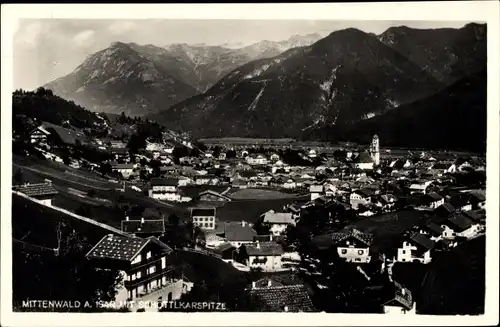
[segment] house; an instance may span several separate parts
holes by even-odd
[[[374,195],[375,197],[376,191],[370,188],[364,188],[362,189],[354,190],[350,195],[349,197],[351,206],[356,209],[360,204],[365,205],[370,204]]]
[[[218,157],[219,160],[226,160],[227,156],[226,152],[220,152],[219,156]]]
[[[420,227],[419,232],[421,234],[427,235],[432,241],[437,242],[441,239],[445,229],[435,222],[431,220],[429,220],[424,224]]]
[[[23,185],[13,186],[13,190],[24,194],[39,201],[41,203],[48,206],[51,206],[53,200],[58,193],[56,189],[52,185],[49,181],[44,183],[25,184]]]
[[[396,204],[397,200],[396,196],[392,194],[383,194],[378,197],[378,199],[375,204],[378,207],[383,209],[384,210],[389,210],[394,208]]]
[[[220,244],[213,249],[215,253],[221,256],[222,260],[227,261],[225,262],[230,262],[234,260],[234,256],[236,249],[234,246],[227,242],[225,242]]]
[[[50,135],[50,132],[45,129],[42,125],[35,127],[29,134],[28,133],[30,139],[30,143],[35,144],[47,144],[47,140],[49,135]]]
[[[310,158],[316,158],[317,156],[316,150],[312,149],[310,151],[309,149],[308,156]]]
[[[254,238],[257,236],[257,232],[245,221],[239,222],[224,222],[224,230],[223,235],[225,240],[230,243],[233,247],[238,248],[243,244],[248,244],[254,242]]]
[[[434,215],[437,216],[446,218],[451,216],[455,214],[455,213],[459,211],[450,204],[451,203],[445,202],[444,203],[434,210]]]
[[[249,188],[247,182],[241,179],[236,179],[232,181],[232,186],[236,188],[243,189]]]
[[[458,237],[472,238],[478,234],[482,231],[482,227],[479,221],[472,220],[470,216],[461,213],[457,213],[449,217],[444,221],[443,221],[441,226],[444,230],[442,236],[443,239],[454,239]]]
[[[159,237],[164,235],[165,229],[165,224],[163,219],[153,219],[147,220],[143,218],[139,220],[130,220],[127,216],[126,219],[121,221],[121,230],[125,233],[132,234],[141,237],[147,237],[152,236]]]
[[[383,289],[382,303],[383,309],[383,314],[416,314],[416,303],[413,298],[411,291],[395,281],[390,281]]]
[[[289,178],[290,179],[286,179],[288,180],[282,184],[282,187],[286,189],[293,189],[297,187],[297,184],[293,179]]]
[[[251,268],[261,268],[265,272],[269,272],[278,271],[282,269],[282,264],[281,257],[284,252],[282,246],[274,242],[256,242],[254,243],[246,244],[242,245],[245,247],[248,257],[246,265]]]
[[[403,168],[408,168],[412,166],[412,162],[408,159],[395,159],[397,160],[393,160],[389,165],[389,167],[393,169],[394,172],[394,170],[399,171],[405,169]]]
[[[273,235],[278,236],[282,234],[286,229],[290,225],[295,225],[295,221],[293,217],[292,213],[284,213],[274,212],[274,210],[270,210],[262,215],[261,216],[263,223],[270,226],[270,231]]]
[[[428,237],[427,235],[418,233],[413,233],[407,240],[403,241],[402,247],[398,249],[396,261],[399,262],[410,262],[427,264],[431,262],[431,250],[433,250],[435,246],[435,242]]]
[[[48,137],[57,144],[65,145],[69,145],[73,146],[79,144],[83,144],[90,143],[89,138],[82,132],[76,130],[65,128],[64,127],[47,122],[42,122],[41,127],[50,133],[46,136]]]
[[[197,226],[204,230],[215,230],[217,222],[216,221],[216,207],[208,208],[198,208],[191,208],[191,219],[194,226]]]
[[[256,156],[254,155],[248,155],[246,159],[247,163],[250,165],[266,165],[268,162],[267,158],[260,154]]]
[[[280,159],[280,156],[278,154],[274,153],[272,155],[271,153],[270,160],[276,164]]]
[[[184,176],[180,176],[178,181],[178,185],[179,187],[183,187],[189,185],[193,182],[192,179],[189,178]]]
[[[311,201],[312,201],[317,198],[321,196],[323,192],[323,185],[311,185],[309,188],[309,190],[311,198],[310,197]]]
[[[108,150],[114,158],[114,160],[125,162],[127,162],[130,160],[130,156],[129,151],[127,148],[112,148]]]
[[[461,172],[465,171],[470,168],[472,168],[472,165],[470,161],[464,158],[460,157],[455,160],[454,164],[457,170]]]
[[[118,287],[114,302],[125,305],[129,300],[135,303],[155,302],[164,295],[165,300],[171,301],[180,298],[183,292],[183,280],[177,277],[173,269],[168,263],[168,257],[174,251],[155,237],[143,238],[109,234],[105,236],[86,254],[86,258],[92,262],[96,268],[118,271],[123,278],[123,282]],[[144,309],[150,311],[158,311],[156,307]],[[137,309],[134,304],[133,310]]]
[[[207,190],[200,193],[199,193],[198,197],[198,201],[203,202],[218,202],[223,203],[230,202],[231,198],[219,193],[212,190]]]
[[[447,163],[441,162],[443,163],[437,163],[429,168],[439,174],[455,173],[456,171],[456,165],[453,163]]]
[[[282,285],[272,281],[264,285],[257,285],[259,281],[252,283],[252,287],[246,290],[249,300],[250,298],[248,310],[257,310],[261,312],[312,312],[316,311],[305,286],[300,284],[290,285]]]
[[[417,210],[433,210],[444,204],[444,198],[438,194],[434,192],[430,192],[421,196],[419,199],[419,203],[418,204],[415,208]]]
[[[468,211],[472,210],[472,198],[470,195],[466,194],[455,194],[450,197],[449,201],[452,206],[459,212]]]
[[[198,175],[194,177],[194,183],[197,185],[207,185],[211,183],[212,179],[212,177],[208,175]]]
[[[410,184],[409,188],[410,194],[425,194],[427,190],[427,189],[432,183],[432,181],[423,180],[421,181],[416,181]]]
[[[223,244],[227,243],[228,244],[224,238],[224,237],[218,235],[211,232],[212,233],[207,233],[205,236],[205,244],[207,248],[215,249],[216,248]]]
[[[358,169],[365,170],[373,170],[374,163],[372,157],[366,152],[362,152],[352,161],[353,165],[353,167]]]
[[[337,247],[337,251],[339,256],[348,262],[353,262],[366,263],[370,262],[371,258],[369,251],[371,245],[374,237],[370,234],[364,233],[356,229],[352,229],[344,232],[334,233],[331,235],[332,239]]]
[[[328,197],[332,197],[336,195],[338,190],[337,186],[331,183],[325,183],[323,186],[324,191],[322,192]]]
[[[180,195],[178,192],[178,178],[155,178],[150,181],[149,197],[160,200],[173,201],[180,201]]]
[[[126,148],[126,144],[124,142],[116,140],[112,140],[108,143],[110,143],[111,148],[116,148],[114,149],[121,148]]]

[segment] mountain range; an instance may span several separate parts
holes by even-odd
[[[466,127],[469,117],[475,123],[474,147],[483,147],[485,138],[485,118],[474,119],[474,114],[486,115],[484,88],[486,81],[486,24],[470,23],[459,29],[413,29],[405,26],[393,27],[378,35],[352,28],[336,31],[323,38],[315,34],[302,37],[295,36],[284,42],[263,41],[246,47],[231,49],[219,46],[177,44],[160,46],[117,43],[91,56],[72,73],[47,85],[55,93],[95,111],[118,113],[123,111],[130,115],[146,115],[172,129],[192,132],[195,137],[241,136],[274,138],[285,137],[337,140],[341,136],[365,139],[364,130],[384,135],[385,142],[398,144],[398,137],[418,146],[402,128],[397,132],[382,131],[386,120],[397,129],[399,125],[398,120],[412,121],[407,130],[419,132],[419,125],[431,130],[428,135],[447,137],[447,130],[459,133],[445,122],[447,115],[454,116],[454,126]],[[448,97],[463,113],[458,116],[448,105]],[[442,126],[428,123],[428,119],[438,116]],[[423,137],[420,143],[432,143],[432,138]]]
[[[486,29],[484,25],[469,24],[460,29],[417,30],[416,35],[427,35],[412,43],[408,27],[392,28],[380,35],[368,34],[353,28],[334,32],[310,46],[294,48],[272,58],[253,61],[232,71],[206,92],[181,102],[158,114],[154,118],[171,127],[177,126],[206,137],[230,136],[267,137],[301,137],[305,134],[311,135],[311,130],[328,128],[342,130],[349,126],[353,127],[393,111],[413,102],[433,95],[440,92],[452,83],[480,71],[486,67]],[[433,37],[436,32],[441,36],[450,32],[449,41],[443,44],[441,51],[446,54],[441,55]],[[429,49],[420,51],[421,55],[413,55],[411,48],[412,44],[417,49]]]
[[[322,37],[318,34],[311,34],[303,36],[295,35],[282,42],[263,41],[237,49],[232,49],[219,46],[173,44],[162,47],[151,45],[140,45],[133,43],[114,42],[107,48],[91,55],[71,73],[47,84],[45,88],[53,90],[55,94],[74,101],[78,104],[95,111],[118,113],[124,112],[129,115],[140,116],[161,110],[192,96],[205,91],[231,70],[252,60],[276,56],[289,48],[311,44]]]

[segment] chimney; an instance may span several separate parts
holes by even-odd
[[[141,217],[141,224],[144,224],[145,221],[143,217]]]
[[[272,286],[272,282],[271,279],[268,279],[268,287],[271,287]]]
[[[269,237],[270,241],[273,241],[273,234],[270,234]]]
[[[288,306],[285,306],[284,308],[284,312],[288,312]]]
[[[406,295],[406,291],[405,288],[402,288],[402,295],[405,296]]]
[[[256,248],[259,249],[260,249],[260,244],[258,240],[256,242]]]
[[[126,221],[129,221],[129,216],[127,216],[125,217]]]
[[[252,289],[256,288],[256,283],[254,280],[252,283]]]
[[[245,227],[246,225],[246,221],[242,221],[241,224],[242,227]]]

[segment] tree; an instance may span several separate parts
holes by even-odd
[[[106,162],[102,162],[100,166],[100,172],[103,176],[108,175],[110,175],[112,172],[112,168],[110,163]]]
[[[18,169],[14,174],[13,176],[14,184],[20,185],[24,183],[24,176],[22,170]]]
[[[172,213],[168,218],[168,224],[172,226],[178,226],[180,221],[180,218],[174,213]]]
[[[127,148],[128,148],[130,153],[133,154],[137,154],[141,149],[145,149],[146,147],[146,139],[143,135],[133,134],[130,138],[129,143],[128,141]]]

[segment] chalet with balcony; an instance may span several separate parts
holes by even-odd
[[[116,303],[125,303],[125,301],[156,301],[160,298],[171,300],[179,299],[183,290],[183,282],[168,263],[168,257],[174,251],[154,237],[143,238],[109,234],[103,238],[86,254],[86,258],[92,262],[96,268],[119,271],[123,278],[115,298]],[[151,308],[154,312],[158,308]]]
[[[377,287],[377,297],[378,303],[382,304],[382,313],[386,314],[395,315],[408,314],[412,315],[416,314],[416,303],[410,290],[399,283],[393,280],[389,280],[381,287]],[[370,288],[373,290],[373,286],[367,288]]]
[[[150,184],[149,197],[160,200],[173,201],[181,201],[181,196],[178,191],[178,186],[179,182],[177,178],[156,178],[151,180]]]
[[[428,235],[418,233],[414,233],[404,241],[402,247],[398,249],[396,261],[399,262],[409,262],[427,264],[431,262],[431,252],[435,246],[435,242],[430,239]]]
[[[440,195],[435,192],[430,192],[426,194],[425,194],[420,197],[418,202],[415,207],[416,210],[427,210],[431,211],[435,209],[444,204],[444,198]]]
[[[48,138],[50,134],[50,132],[41,125],[35,128],[30,132],[29,133],[30,142],[33,144],[47,144]]]
[[[23,185],[13,186],[13,190],[24,194],[39,201],[41,203],[48,206],[51,206],[54,199],[58,192],[52,185],[49,181],[44,183],[25,184]]]
[[[217,222],[216,219],[216,207],[207,208],[203,208],[199,207],[200,208],[191,208],[191,219],[195,227],[199,227],[203,230],[215,230]]]
[[[480,222],[471,217],[471,214],[456,213],[448,218],[442,222],[441,226],[444,230],[442,236],[443,239],[454,239],[457,237],[471,238],[479,234],[484,229]]]
[[[205,190],[207,191],[200,192],[198,196],[198,201],[201,202],[217,203],[222,205],[223,204],[231,201],[231,198],[228,197],[222,194],[212,190]]]
[[[331,237],[334,243],[337,248],[337,252],[340,257],[348,262],[369,263],[371,259],[370,250],[373,240],[373,236],[367,233],[363,233],[356,229],[352,229],[347,231],[335,233],[332,234]]]
[[[249,244],[244,244],[248,257],[246,265],[251,268],[261,268],[265,272],[271,272],[278,271],[282,270],[282,261],[281,259],[284,252],[282,246],[274,242],[256,242]]]
[[[239,222],[225,222],[222,226],[223,230],[222,233],[218,233],[217,235],[221,236],[229,243],[235,248],[239,248],[243,244],[249,244],[254,242],[254,238],[257,236],[257,232],[245,221]]]

